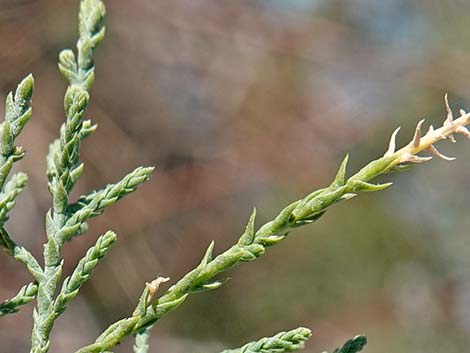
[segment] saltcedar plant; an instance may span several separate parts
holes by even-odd
[[[82,0],[79,15],[79,37],[75,51],[65,50],[60,53],[59,70],[69,84],[64,97],[65,120],[60,130],[59,138],[51,144],[46,160],[52,205],[46,216],[44,254],[40,262],[26,249],[15,242],[5,228],[9,213],[27,182],[27,176],[20,172],[7,179],[14,163],[24,156],[22,148],[15,145],[15,140],[31,117],[32,111],[30,104],[33,91],[33,77],[29,74],[6,99],[5,118],[0,125],[0,244],[6,252],[26,266],[32,277],[32,282],[19,289],[18,294],[0,304],[0,316],[16,313],[22,305],[35,300],[31,346],[31,353],[44,353],[49,351],[51,334],[56,318],[66,310],[69,303],[78,293],[81,287],[91,276],[96,265],[108,252],[116,241],[116,234],[109,231],[97,239],[96,244],[87,251],[70,276],[63,279],[61,250],[65,242],[86,231],[86,222],[131,192],[150,177],[153,167],[139,167],[117,182],[83,196],[74,202],[68,197],[85,168],[79,159],[81,142],[96,130],[96,125],[82,118],[89,102],[89,93],[94,81],[94,68],[93,53],[103,39],[105,32],[104,24],[105,8],[101,0]],[[285,240],[290,230],[315,222],[335,203],[350,199],[360,192],[381,191],[392,183],[378,184],[369,183],[375,177],[390,172],[408,169],[410,165],[429,161],[432,156],[419,156],[424,150],[445,160],[453,159],[443,155],[435,148],[435,143],[445,139],[455,142],[454,134],[462,134],[470,139],[470,134],[466,127],[470,122],[470,115],[461,110],[459,118],[455,119],[445,96],[447,115],[442,126],[436,129],[431,126],[425,135],[421,133],[423,120],[418,123],[411,142],[397,151],[395,141],[398,129],[393,133],[387,150],[383,156],[371,162],[350,177],[346,177],[347,157],[342,162],[335,178],[329,186],[315,191],[285,207],[273,220],[257,228],[255,224],[256,210],[252,212],[245,230],[234,245],[217,256],[213,256],[214,242],[210,244],[200,263],[161,295],[156,295],[160,284],[170,279],[161,276],[146,284],[134,310],[129,316],[112,324],[92,343],[76,351],[76,353],[89,353],[108,352],[128,336],[135,336],[134,353],[145,353],[149,351],[148,339],[152,326],[184,302],[190,294],[220,288],[226,281],[216,276],[240,263],[252,261],[262,256],[267,248]],[[226,350],[221,353],[251,352],[272,353],[298,350],[311,335],[311,330],[302,327],[252,342],[236,349]],[[355,336],[333,353],[357,353],[367,344],[365,336]]]

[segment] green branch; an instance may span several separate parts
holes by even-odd
[[[32,75],[29,75],[19,83],[15,92],[10,92],[7,96],[5,106],[5,119],[0,125],[0,191],[2,188],[14,163],[24,157],[24,150],[19,146],[15,146],[15,140],[21,132],[26,124],[30,119],[32,114],[31,99],[33,92],[34,80]]]
[[[69,205],[67,211],[70,216],[62,228],[56,235],[62,242],[69,240],[76,235],[81,226],[90,218],[100,215],[108,206],[112,205],[122,198],[135,191],[139,185],[148,180],[155,168],[151,167],[139,167],[114,184],[110,184],[98,191],[95,191],[88,195],[80,198],[77,203]],[[53,222],[48,215],[49,222]]]
[[[60,254],[64,241],[64,233],[69,234],[73,231],[65,225],[71,216],[67,213],[70,192],[83,171],[83,165],[79,162],[80,144],[83,139],[95,130],[89,121],[82,120],[89,101],[89,91],[93,83],[94,70],[93,57],[93,51],[103,39],[103,35],[97,37],[96,32],[104,33],[103,21],[105,12],[102,2],[98,0],[82,0],[79,15],[80,20],[79,37],[77,44],[78,57],[70,50],[63,51],[59,57],[59,69],[65,77],[69,83],[65,96],[64,105],[66,119],[60,130],[60,138],[51,144],[47,158],[47,173],[49,181],[49,190],[52,195],[53,205],[46,218],[46,230],[47,242],[44,248],[44,279],[38,283],[37,306],[33,314],[34,321],[31,353],[46,353],[49,349],[49,336],[56,318],[54,296],[61,277],[63,261]],[[77,234],[80,230],[80,225],[73,230]]]
[[[26,186],[27,178],[26,174],[19,172],[12,177],[6,184],[3,191],[0,194],[0,246],[11,256],[20,262],[25,265],[36,281],[42,280],[43,273],[42,269],[33,255],[23,247],[17,244],[3,227],[8,219],[8,215],[11,209],[14,207],[16,198]]]
[[[36,281],[42,281],[44,278],[44,274],[42,268],[32,254],[28,250],[21,246],[15,243],[6,230],[2,226],[0,229],[0,246],[10,255],[26,266],[28,270]]]
[[[19,306],[26,304],[30,302],[35,298],[37,291],[38,287],[36,283],[31,283],[22,287],[17,294],[12,298],[7,300],[0,304],[0,317],[17,312]]]
[[[243,347],[235,349],[225,350],[220,353],[277,353],[290,352],[304,348],[304,342],[308,340],[311,336],[311,330],[301,327],[287,332],[281,332],[272,337],[266,337],[256,341],[245,344]]]
[[[103,3],[99,0],[82,0],[79,15],[79,39],[77,42],[77,57],[71,49],[64,50],[60,53],[59,60],[59,70],[71,85],[76,85],[81,87],[87,91],[91,88],[94,82],[94,69],[93,52],[102,41],[105,34],[105,28],[103,25],[104,18],[106,11]]]
[[[425,150],[445,159],[449,159],[437,151],[433,144],[445,139],[454,139],[453,134],[458,133],[470,137],[470,132],[464,127],[470,123],[470,114],[463,112],[455,121],[447,104],[448,114],[443,126],[436,130],[431,127],[425,135],[421,136],[422,121],[418,124],[411,142],[396,152],[395,140],[398,129],[392,134],[388,149],[384,156],[368,164],[351,177],[346,178],[346,171],[348,156],[344,159],[333,181],[328,187],[315,191],[301,199],[292,203],[286,207],[271,221],[266,223],[256,231],[254,225],[256,213],[254,210],[245,231],[235,245],[216,257],[212,256],[214,244],[210,244],[200,264],[181,279],[162,296],[142,310],[135,310],[132,317],[121,320],[113,324],[98,337],[95,342],[77,351],[76,353],[97,353],[112,347],[131,334],[137,335],[137,339],[146,339],[142,335],[148,335],[148,330],[143,329],[151,327],[164,316],[182,304],[191,293],[219,288],[226,281],[213,278],[240,263],[251,261],[261,256],[267,248],[284,240],[290,230],[315,222],[335,203],[352,198],[359,192],[370,192],[379,191],[389,187],[392,183],[372,184],[370,180],[388,172],[408,169],[409,163],[420,163],[430,160],[432,157],[421,157],[417,154]]]
[[[55,318],[64,312],[69,302],[77,295],[79,290],[82,286],[91,276],[94,269],[98,263],[108,252],[117,240],[117,235],[113,232],[109,231],[100,237],[99,237],[95,245],[88,250],[84,258],[81,259],[71,276],[66,278],[63,283],[62,288],[54,303]]]
[[[6,184],[3,191],[0,194],[0,226],[2,226],[7,222],[9,213],[15,205],[15,201],[16,197],[20,194],[27,184],[28,178],[25,173],[20,172],[13,175],[9,181]]]
[[[21,262],[27,265],[30,272],[39,275],[38,269],[34,268],[37,263],[36,259],[28,252],[24,248],[17,245],[6,232],[3,228],[8,219],[8,214],[14,206],[16,197],[20,194],[27,182],[27,178],[26,174],[20,172],[15,175],[5,184],[14,163],[23,158],[25,154],[21,146],[15,146],[15,141],[32,115],[31,101],[34,85],[33,75],[29,75],[19,83],[15,92],[9,92],[6,99],[5,108],[5,119],[0,125],[0,227],[2,230],[0,236],[0,245],[11,255]],[[37,285],[29,284],[20,289],[19,293],[15,297],[0,304],[0,316],[17,311],[17,307],[31,301],[34,295],[32,289],[35,288],[34,293],[37,291]]]
[[[60,137],[51,144],[47,158],[47,173],[49,181],[49,190],[52,196],[53,206],[46,215],[46,228],[47,242],[44,249],[44,261],[45,265],[43,278],[38,281],[37,307],[34,313],[34,322],[31,353],[46,353],[49,349],[49,336],[55,320],[65,309],[70,300],[76,296],[81,286],[89,277],[93,268],[109,249],[116,237],[114,233],[106,233],[81,261],[72,275],[64,281],[61,292],[55,299],[54,296],[62,276],[62,263],[61,250],[65,242],[84,232],[87,220],[102,213],[104,209],[135,190],[138,186],[149,178],[153,168],[138,168],[118,182],[82,198],[75,204],[69,204],[69,195],[82,173],[84,168],[79,159],[81,142],[97,128],[88,120],[82,120],[89,101],[89,92],[94,82],[94,70],[93,53],[104,37],[105,29],[103,25],[105,10],[103,3],[99,0],[81,0],[79,17],[79,38],[77,44],[77,55],[71,50],[64,50],[59,56],[59,69],[69,83],[64,100],[64,106],[66,119],[60,130]]]

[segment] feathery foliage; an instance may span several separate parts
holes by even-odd
[[[33,90],[33,77],[29,75],[7,96],[5,119],[0,125],[0,246],[29,270],[34,281],[21,288],[16,296],[0,304],[0,316],[16,312],[20,306],[36,299],[31,345],[31,353],[47,353],[50,347],[50,336],[55,322],[91,275],[97,265],[111,249],[117,238],[116,234],[110,231],[101,236],[80,261],[70,276],[62,278],[63,261],[61,251],[64,243],[85,232],[87,221],[135,190],[150,177],[154,167],[139,167],[116,182],[81,197],[74,202],[70,200],[70,194],[85,169],[80,160],[80,145],[96,129],[96,125],[83,118],[89,102],[95,75],[93,54],[103,39],[105,32],[104,22],[105,8],[101,0],[81,0],[79,16],[79,36],[75,52],[69,49],[62,51],[59,57],[59,69],[68,83],[64,99],[65,121],[60,129],[59,138],[51,144],[46,160],[49,191],[52,197],[52,205],[46,216],[43,267],[28,250],[15,242],[5,228],[9,213],[14,206],[16,198],[26,185],[27,176],[21,172],[14,175],[7,181],[13,163],[25,156],[22,148],[15,145],[15,140],[32,115],[30,103]],[[157,298],[159,286],[170,279],[159,276],[145,286],[134,310],[131,315],[110,325],[93,343],[80,349],[76,353],[106,353],[128,336],[135,335],[134,353],[145,353],[149,352],[149,337],[152,327],[165,316],[184,302],[190,294],[217,289],[227,281],[217,276],[239,264],[252,261],[262,256],[268,248],[285,240],[291,230],[315,222],[335,203],[351,199],[360,192],[375,192],[389,187],[392,183],[376,184],[369,182],[380,175],[393,171],[406,170],[411,164],[426,162],[432,158],[418,155],[425,150],[447,161],[452,159],[441,154],[434,145],[441,140],[455,141],[454,134],[470,135],[466,127],[470,122],[470,115],[461,110],[459,117],[455,119],[445,96],[447,116],[442,126],[436,130],[431,126],[425,135],[421,134],[422,120],[418,124],[411,142],[397,151],[395,140],[398,130],[393,133],[385,155],[371,162],[351,176],[347,177],[348,156],[343,160],[335,177],[329,186],[315,191],[285,207],[272,220],[257,228],[255,224],[256,210],[252,212],[245,230],[234,245],[214,257],[214,241],[209,245],[200,263]],[[302,348],[304,343],[311,335],[311,331],[304,327],[249,343],[238,349],[224,351],[221,353],[276,353],[293,351]],[[368,340],[363,336],[356,336],[333,353],[356,353],[362,350]]]

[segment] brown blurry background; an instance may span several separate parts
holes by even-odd
[[[217,253],[234,243],[243,229],[254,204],[258,209],[257,226],[272,218],[285,204],[329,183],[345,153],[351,152],[350,173],[383,153],[393,128],[403,126],[399,141],[406,144],[418,119],[424,117],[437,126],[444,118],[443,94],[447,91],[455,110],[470,107],[470,1],[460,0],[342,0],[136,0],[107,0],[107,36],[96,54],[96,81],[88,114],[100,127],[83,145],[82,154],[86,169],[75,196],[120,178],[137,165],[157,165],[157,172],[149,183],[90,223],[90,231],[64,248],[67,275],[99,234],[110,228],[119,233],[120,240],[64,315],[56,322],[51,352],[70,352],[90,342],[110,323],[130,313],[145,283],[162,273],[176,280],[197,263],[211,239],[215,239]],[[355,334],[364,332],[369,338],[368,352],[465,352],[470,342],[470,252],[469,230],[470,145],[460,138],[456,145],[444,144],[442,151],[458,157],[457,162],[434,161],[403,174],[386,177],[396,183],[391,189],[375,194],[364,194],[329,211],[318,223],[294,232],[291,238],[267,252],[261,259],[230,271],[231,281],[217,291],[192,295],[186,303],[158,324],[153,333],[151,352],[215,352],[224,347],[236,347],[247,341],[302,325],[314,329],[314,336],[304,352],[330,350]],[[76,38],[78,0],[0,0],[0,90],[4,97],[28,71],[35,73],[34,115],[19,141],[29,152],[18,168],[29,172],[30,184],[19,200],[7,227],[17,240],[40,257],[44,238],[43,217],[49,206],[44,158],[49,143],[56,137],[64,116],[62,106],[65,84],[55,66],[60,49],[73,46]],[[0,353],[28,352],[32,305],[27,305],[19,313],[0,319]],[[0,253],[0,300],[12,295],[30,278],[21,265]],[[130,352],[132,340],[127,340],[114,352]]]

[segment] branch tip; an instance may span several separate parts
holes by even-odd
[[[456,129],[456,133],[458,133],[462,134],[468,138],[469,140],[470,138],[470,131],[465,127],[461,126]]]
[[[433,145],[431,145],[426,149],[428,150],[433,154],[438,157],[444,160],[448,161],[452,161],[456,159],[455,157],[450,157],[446,156],[439,152],[437,148]]]
[[[389,147],[388,149],[384,155],[384,157],[390,157],[395,153],[396,145],[396,137],[401,127],[399,127],[395,129],[396,130],[392,133],[391,138],[389,143]]]
[[[448,94],[446,93],[444,98],[445,102],[446,112],[447,110],[447,116],[445,121],[444,122],[444,126],[448,125],[453,122],[453,114],[448,101]]]
[[[421,128],[425,120],[426,119],[423,119],[418,122],[412,142],[414,147],[418,147],[420,145],[421,137]]]

